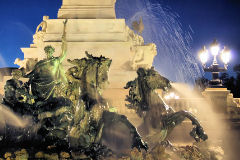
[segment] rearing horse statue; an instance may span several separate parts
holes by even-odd
[[[102,96],[101,91],[105,88],[108,83],[108,73],[112,60],[108,58],[102,56],[98,57],[94,57],[86,51],[86,58],[70,60],[68,62],[75,65],[66,72],[69,84],[68,92],[69,90],[68,96],[74,104],[77,104],[75,108],[76,109],[74,119],[73,126],[70,132],[70,143],[73,148],[81,148],[87,150],[91,149],[92,145],[101,144],[106,145],[112,147],[111,136],[118,137],[118,132],[124,130],[124,134],[129,135],[130,145],[126,146],[130,149],[136,147],[139,151],[143,149],[147,150],[148,148],[147,144],[143,141],[142,141],[141,137],[134,126],[129,121],[126,116],[118,114],[109,110],[109,106]],[[118,143],[114,143],[114,145],[117,149],[115,150],[111,148],[113,152],[119,152],[120,148],[116,145],[122,144],[122,141]],[[116,135],[109,132],[109,130],[113,130],[117,133]],[[98,159],[94,155],[91,158]],[[98,153],[90,153],[93,154],[97,154]],[[96,148],[95,146],[92,148]]]
[[[126,100],[131,103],[126,106],[129,108],[134,109],[139,116],[143,118],[144,121],[140,128],[142,129],[144,134],[147,135],[152,134],[155,140],[156,138],[160,141],[164,141],[167,136],[173,128],[182,123],[185,118],[189,118],[194,126],[190,134],[198,143],[201,139],[205,141],[208,137],[205,133],[201,125],[194,115],[187,111],[183,111],[175,112],[171,107],[166,105],[162,98],[154,91],[157,89],[161,89],[165,90],[171,87],[169,80],[162,76],[153,68],[149,69],[139,68],[137,72],[138,77],[134,80],[127,83],[124,89],[129,89],[129,94],[126,99]]]

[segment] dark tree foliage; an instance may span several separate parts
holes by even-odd
[[[235,65],[233,69],[236,74],[237,74],[236,77],[231,76],[231,78],[228,73],[223,73],[220,78],[221,79],[224,86],[234,94],[232,95],[236,98],[239,98],[240,96],[240,64],[236,65]]]
[[[195,82],[195,87],[194,85],[195,90],[202,92],[203,91],[207,88],[209,80],[203,77],[200,77],[196,79]]]
[[[233,68],[237,75],[236,78],[236,89],[235,87],[236,91],[236,97],[240,97],[240,64],[236,65],[235,64],[234,68]]]

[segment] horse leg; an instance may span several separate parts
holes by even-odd
[[[140,135],[139,134],[137,130],[129,121],[126,116],[122,115],[118,115],[120,116],[120,121],[124,123],[129,128],[131,133],[133,136],[132,144],[132,148],[136,147],[140,152],[141,148],[145,149],[147,152],[148,148],[148,147],[146,143],[142,140]]]
[[[148,147],[146,143],[142,140],[140,135],[139,134],[137,130],[130,122],[127,118],[126,116],[117,114],[117,113],[105,111],[103,113],[103,122],[106,123],[113,123],[114,121],[117,122],[117,121],[121,122],[126,125],[129,130],[130,130],[130,134],[132,135],[132,148],[136,147],[140,152],[141,148],[146,150],[147,152]]]
[[[191,113],[187,111],[178,111],[180,112],[170,113],[172,114],[167,114],[163,116],[163,127],[168,129],[172,129],[173,128],[179,124],[181,124],[185,118],[189,118],[187,119],[191,120],[192,124],[195,126],[190,133],[190,134],[198,143],[200,140],[201,139],[205,141],[208,137],[205,133],[201,125],[197,119]]]

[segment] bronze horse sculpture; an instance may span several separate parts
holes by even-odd
[[[118,114],[109,110],[109,106],[107,102],[103,99],[101,93],[108,83],[108,71],[111,64],[111,60],[102,56],[98,57],[94,57],[86,52],[86,58],[70,60],[68,62],[75,65],[67,71],[67,76],[69,84],[69,91],[68,95],[73,98],[72,100],[77,106],[76,112],[74,118],[74,122],[73,127],[70,133],[70,137],[74,137],[71,142],[79,142],[77,143],[73,144],[77,146],[80,144],[81,148],[86,148],[94,144],[101,144],[103,138],[105,137],[105,141],[109,141],[108,137],[104,134],[108,134],[108,130],[112,128],[121,130],[121,126],[124,127],[126,135],[129,130],[129,136],[132,146],[131,144],[130,148],[136,147],[139,151],[142,149],[148,150],[147,144],[143,142],[139,134],[136,129],[128,120],[126,116]]]
[[[33,118],[33,125],[28,126],[28,128],[20,128],[18,132],[12,131],[11,127],[7,133],[12,132],[14,136],[10,137],[12,141],[16,141],[10,145],[22,146],[26,148],[30,147],[26,141],[34,142],[34,147],[45,151],[50,146],[54,146],[55,149],[77,151],[75,152],[80,152],[93,159],[98,159],[101,157],[107,156],[111,152],[106,145],[102,143],[103,136],[109,128],[115,127],[120,128],[118,125],[122,126],[129,131],[129,136],[130,142],[129,149],[136,147],[139,151],[142,149],[148,150],[148,146],[141,138],[135,127],[128,121],[127,117],[110,111],[108,104],[101,96],[101,92],[108,83],[108,71],[111,64],[111,59],[102,56],[98,57],[94,57],[86,52],[86,58],[70,60],[67,61],[73,65],[75,65],[66,71],[67,84],[61,83],[55,86],[52,94],[44,100],[34,96],[32,93],[27,90],[20,95],[33,98],[32,104],[27,101],[19,101],[13,105],[13,107],[21,105],[18,112],[23,116],[27,114],[22,110],[26,108],[29,110],[28,115]],[[10,141],[9,136],[4,135],[3,146],[10,147],[8,143]],[[44,85],[42,88],[38,88],[38,91],[46,92]],[[40,72],[36,74],[41,80],[42,74]],[[37,64],[35,70],[39,69]],[[10,97],[16,95],[12,93]],[[18,87],[15,91],[19,91]],[[35,85],[30,86],[35,88]]]
[[[137,72],[138,77],[134,80],[127,83],[124,89],[129,89],[129,94],[126,99],[130,104],[127,105],[127,108],[134,109],[139,116],[143,118],[143,124],[139,127],[146,136],[152,131],[154,131],[153,135],[154,139],[153,141],[164,141],[167,136],[173,128],[182,123],[185,118],[187,118],[191,121],[194,126],[190,134],[198,143],[201,139],[205,141],[208,137],[205,133],[201,125],[194,115],[187,111],[183,111],[175,112],[170,106],[166,105],[162,98],[156,93],[155,89],[161,89],[165,90],[171,87],[170,81],[164,77],[159,74],[154,68],[149,69],[139,68]]]

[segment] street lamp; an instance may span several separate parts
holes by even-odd
[[[224,47],[221,51],[219,43],[215,40],[214,41],[210,46],[210,51],[213,56],[213,62],[208,68],[206,65],[207,62],[209,57],[208,51],[204,45],[201,51],[200,49],[199,56],[199,57],[202,63],[204,71],[207,72],[211,72],[212,74],[212,79],[209,83],[210,87],[214,88],[215,87],[222,87],[222,84],[220,79],[219,78],[219,73],[227,71],[228,64],[231,58],[231,54],[229,49],[228,48],[224,46]],[[220,67],[217,61],[217,57],[219,54],[220,53],[221,58],[224,64],[224,67]]]

